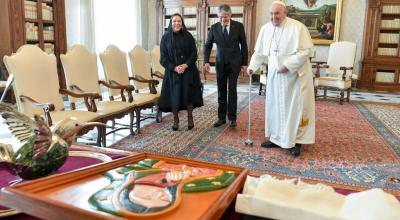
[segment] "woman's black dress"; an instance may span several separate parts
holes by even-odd
[[[196,66],[197,55],[197,51],[194,39],[190,33],[184,29],[178,32],[173,32],[171,27],[162,38],[160,46],[160,63],[165,68],[165,72],[159,102],[159,109],[163,112],[171,112],[174,110],[185,110],[188,105],[192,104],[194,108],[203,106],[202,91],[202,85],[200,79],[199,72]],[[183,74],[179,74],[173,70],[177,66],[186,63],[188,66]]]

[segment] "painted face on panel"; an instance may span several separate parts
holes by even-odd
[[[271,21],[274,26],[281,26],[279,25],[283,22],[287,15],[287,9],[283,6],[275,3],[271,5],[270,10]]]
[[[231,18],[231,14],[222,12],[218,14],[220,21],[223,25],[228,25]]]
[[[182,28],[182,20],[180,16],[174,16],[172,19],[172,27],[174,32],[180,31]]]
[[[169,205],[172,201],[171,197],[168,193],[163,187],[159,187],[150,185],[141,185],[139,184],[134,186],[133,190],[129,193],[129,200],[136,204],[149,208],[163,207]]]

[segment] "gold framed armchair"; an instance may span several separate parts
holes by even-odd
[[[340,91],[339,103],[342,104],[345,99],[348,103],[350,99],[350,94],[352,82],[354,62],[355,58],[356,48],[356,44],[352,42],[340,41],[342,42],[336,42],[331,44],[329,50],[327,62],[311,62],[316,64],[312,66],[316,69],[315,80],[314,78],[315,93],[316,97],[327,97],[327,88],[334,88]],[[323,88],[324,92],[323,96],[318,96],[317,93],[319,88]],[[323,76],[321,73],[321,69],[325,69],[325,73]],[[344,92],[347,91],[347,98],[344,97]]]

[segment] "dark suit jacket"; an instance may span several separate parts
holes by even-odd
[[[242,23],[232,20],[230,22],[230,27],[228,40],[226,43],[223,36],[223,28],[220,22],[212,25],[208,34],[207,40],[204,46],[204,62],[209,64],[209,59],[213,44],[215,42],[217,46],[216,67],[217,74],[223,69],[225,56],[229,56],[229,60],[232,70],[236,73],[240,73],[240,66],[247,66],[248,62],[248,51],[245,34],[244,27]]]

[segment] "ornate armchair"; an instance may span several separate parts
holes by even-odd
[[[343,42],[336,42],[331,44],[329,50],[328,58],[327,62],[312,62],[316,64],[312,67],[316,68],[316,72],[314,82],[315,89],[315,93],[316,97],[321,97],[316,95],[319,88],[324,88],[324,93],[323,97],[326,98],[327,96],[327,87],[338,89],[340,92],[339,103],[342,104],[345,99],[348,103],[350,99],[350,93],[354,62],[356,50],[356,43],[341,41]],[[323,77],[321,74],[321,69],[326,68],[325,74]],[[344,97],[344,91],[347,91],[347,98]]]
[[[149,93],[132,93],[132,91],[127,91],[123,92],[120,87],[132,88],[132,90],[137,90],[134,86],[130,85],[129,81],[133,78],[128,76],[129,74],[126,57],[126,54],[117,47],[113,45],[109,45],[104,52],[99,54],[104,69],[105,77],[107,82],[102,82],[103,84],[108,83],[115,87],[109,87],[110,100],[115,100],[114,96],[118,99],[120,96],[124,100],[124,93],[128,93],[129,100],[132,100],[136,105],[135,111],[136,115],[136,122],[137,130],[140,134],[141,110],[155,106],[158,102],[158,98],[157,94]],[[145,83],[151,84],[150,81],[142,80]],[[149,89],[151,92],[152,90],[150,87]]]
[[[152,76],[156,77],[160,82],[158,87],[157,88],[157,89],[159,92],[162,84],[162,80],[164,76],[165,70],[163,66],[161,65],[160,60],[160,47],[157,45],[155,45],[151,51],[150,51]]]
[[[99,81],[97,62],[97,58],[96,54],[89,51],[82,45],[74,45],[67,53],[60,56],[66,79],[67,86],[70,90],[80,92],[87,92],[97,94],[98,96],[95,100],[95,105],[97,109],[96,113],[102,115],[103,122],[112,121],[113,129],[115,126],[115,119],[121,118],[130,113],[130,126],[129,124],[130,133],[133,134],[133,123],[136,104],[134,103],[119,101],[106,101],[102,100],[101,91]],[[70,100],[72,108],[75,109],[75,103],[83,100],[80,98],[76,98],[72,97]],[[112,86],[107,83],[102,83],[109,88]],[[116,130],[118,130],[125,127],[121,127]],[[126,89],[121,87],[121,90]],[[89,110],[87,106],[84,107]]]
[[[17,105],[19,111],[31,117],[35,115],[43,115],[50,127],[65,118],[73,118],[80,122],[101,121],[102,116],[97,113],[89,111],[71,110],[65,110],[63,101],[59,92],[59,83],[58,79],[56,57],[52,54],[50,55],[42,51],[39,47],[32,45],[23,45],[16,53],[9,56],[4,56],[4,62],[9,73],[15,76],[13,87]],[[93,94],[76,93],[70,92],[71,95],[77,98],[84,98],[86,106],[91,106],[90,100],[94,98]],[[99,144],[104,135],[102,128],[98,128],[98,135],[97,144]]]
[[[130,77],[134,84],[137,89],[136,91],[139,93],[147,93],[149,92],[155,96],[158,102],[161,92],[161,88],[160,81],[153,78],[153,76],[157,77],[158,79],[163,78],[163,74],[159,72],[152,72],[152,68],[150,66],[149,58],[149,54],[141,45],[137,45],[128,53],[131,66],[133,77]],[[145,116],[150,118],[155,117],[157,122],[160,122],[162,119],[162,114],[157,107],[156,111],[156,115],[152,114]],[[159,51],[158,54],[158,65],[162,67],[159,61]]]
[[[132,79],[137,91],[141,91],[148,92],[148,91],[152,94],[156,94],[158,98],[160,93],[157,93],[156,87],[160,81],[152,79],[151,68],[149,64],[149,55],[145,49],[141,45],[137,45],[128,53],[133,77],[129,77],[131,81]]]

